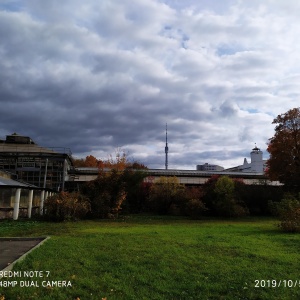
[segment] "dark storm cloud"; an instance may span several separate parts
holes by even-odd
[[[285,34],[289,19],[277,16],[276,5],[273,11],[266,8],[257,9],[256,3],[247,5],[231,0],[226,5],[213,1],[203,1],[204,8],[195,1],[181,2],[177,1],[135,0],[113,1],[75,0],[59,1],[17,0],[0,2],[0,103],[1,107],[0,132],[2,136],[15,132],[30,136],[40,145],[70,147],[75,156],[93,155],[103,158],[120,146],[131,156],[152,167],[164,167],[165,123],[169,125],[170,166],[194,169],[201,162],[216,163],[229,166],[240,161],[255,142],[262,144],[272,135],[271,117],[283,112],[296,102],[299,94],[297,48],[293,39],[300,31],[296,22],[289,26],[289,35]],[[284,63],[278,58],[287,57]],[[286,97],[294,98],[290,103]]]

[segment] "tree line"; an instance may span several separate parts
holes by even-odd
[[[116,218],[121,213],[138,213],[145,212],[163,214],[185,215],[194,218],[200,218],[204,216],[237,217],[249,215],[266,215],[272,213],[276,214],[282,219],[281,227],[289,231],[300,231],[300,204],[299,200],[300,176],[300,108],[294,108],[274,118],[275,134],[269,141],[267,150],[271,154],[267,164],[266,175],[272,180],[277,180],[284,184],[280,187],[270,186],[264,183],[250,186],[246,185],[240,180],[230,178],[226,176],[214,176],[201,187],[187,187],[180,184],[176,178],[162,177],[157,181],[150,180],[147,171],[147,167],[137,162],[130,162],[124,152],[117,151],[115,157],[111,155],[105,162],[90,155],[83,159],[74,160],[74,165],[78,167],[96,167],[100,170],[97,179],[84,184],[78,193],[62,193],[49,198],[46,203],[46,210],[49,218],[58,220],[88,217],[93,218]],[[148,180],[144,180],[147,176]]]

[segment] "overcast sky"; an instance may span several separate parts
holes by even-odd
[[[267,143],[274,133],[273,120],[277,115],[299,106],[300,90],[300,23],[299,19],[300,1],[272,0],[257,1],[211,0],[59,0],[0,0],[0,138],[12,133],[30,136],[38,145],[54,147],[69,147],[75,157],[84,157],[91,154],[100,159],[105,159],[118,148],[122,148],[132,160],[136,160],[152,168],[164,168],[165,127],[168,122],[169,168],[186,169],[195,169],[197,164],[209,163],[229,167],[240,165],[256,143],[264,153],[264,159],[268,158]]]

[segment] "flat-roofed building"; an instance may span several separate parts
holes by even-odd
[[[211,164],[205,163],[206,164],[198,165],[197,165],[196,169],[199,171],[223,171],[224,169],[224,168],[218,165]]]
[[[28,183],[38,187],[51,189],[57,191],[64,190],[65,182],[68,178],[68,171],[73,165],[72,163],[71,152],[69,148],[47,148],[39,146],[28,136],[22,136],[15,133],[7,136],[5,140],[0,140],[0,169],[15,175],[17,179]]]

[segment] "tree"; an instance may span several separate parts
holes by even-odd
[[[123,171],[123,179],[125,186],[126,194],[126,198],[123,205],[123,211],[127,213],[137,213],[141,212],[145,205],[146,196],[147,194],[144,190],[145,186],[144,179],[147,175],[146,171],[142,169],[131,168],[127,168]]]
[[[269,140],[268,151],[270,153],[270,157],[267,163],[268,167],[267,173],[271,180],[278,180],[287,186],[300,188],[300,108],[293,108],[285,113],[277,116],[273,121],[273,124],[276,124],[274,137]]]
[[[139,170],[128,168],[120,170],[118,168],[123,168],[124,165],[122,161],[121,165],[117,165],[117,168],[113,168],[109,170],[100,169],[96,179],[88,182],[81,186],[81,193],[89,199],[91,204],[91,212],[90,216],[98,218],[117,217],[120,212],[124,210],[128,213],[134,212],[135,213],[140,212],[144,205],[144,201],[142,185],[143,181],[147,174],[144,170]]]
[[[86,157],[85,162],[86,167],[99,167],[100,161],[95,157],[91,155],[90,155]]]
[[[234,183],[232,179],[226,176],[222,176],[217,180],[214,191],[216,195],[215,201],[214,202],[214,206],[216,210],[219,215],[232,216],[233,212],[234,200],[234,190],[235,188]]]
[[[94,218],[98,218],[117,217],[122,208],[122,204],[126,198],[126,191],[124,179],[124,173],[114,169],[109,172],[100,171],[98,175],[97,179],[88,182],[81,187],[81,192],[84,196],[88,198],[91,204],[91,212],[90,216]]]
[[[122,149],[118,148],[115,151],[115,155],[110,154],[107,160],[105,161],[104,162],[104,167],[111,169],[115,169],[119,171],[121,171],[123,170],[130,165],[126,154]]]
[[[81,158],[82,159],[73,159],[73,163],[75,167],[92,167],[99,168],[103,167],[103,162],[95,157],[91,155],[87,155],[85,159]]]
[[[236,192],[236,187],[242,183],[238,180],[234,180],[226,176],[222,176],[217,180],[214,191],[216,195],[216,198],[214,202],[215,209],[218,215],[228,217],[239,217],[244,216],[249,214],[249,210],[243,201],[238,196]]]
[[[85,156],[87,157],[85,158],[73,158],[73,163],[75,167],[91,167],[98,168],[101,170],[105,168],[108,169],[115,169],[119,171],[122,171],[129,168],[132,169],[145,169],[146,171],[147,167],[146,166],[136,161],[132,161],[132,162],[129,160],[127,155],[121,148],[117,148],[115,151],[114,155],[110,154],[106,160],[97,159],[97,158],[92,155]]]

